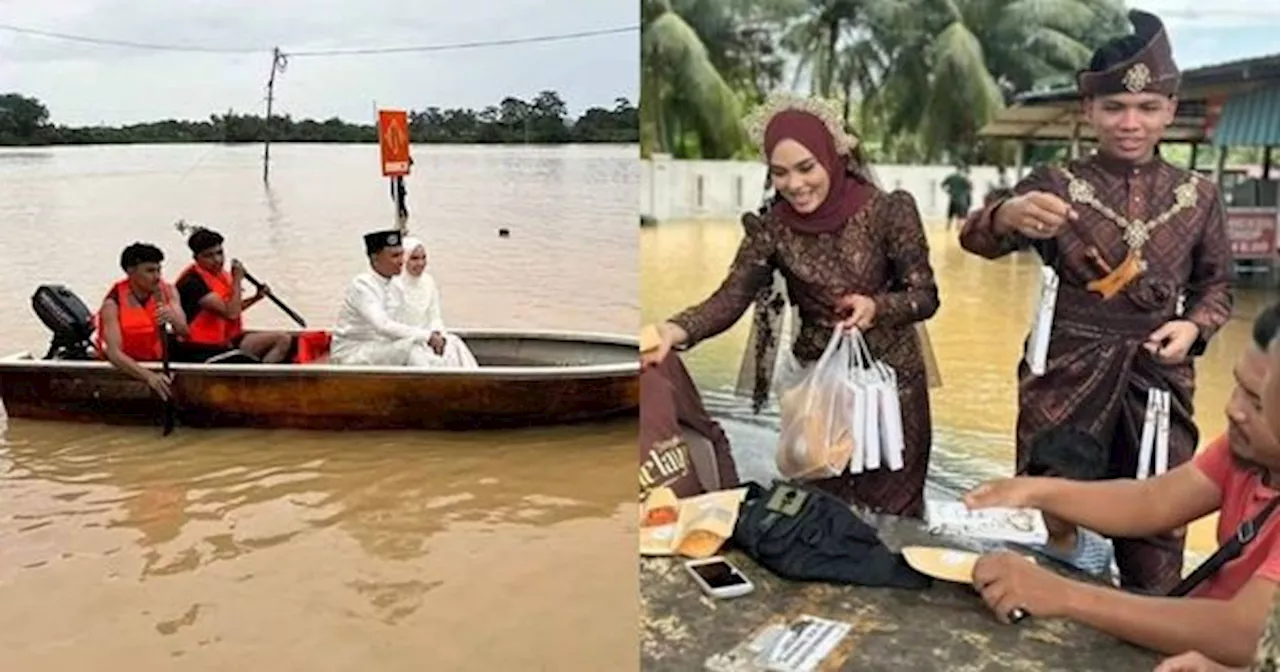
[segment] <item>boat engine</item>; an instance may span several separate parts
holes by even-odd
[[[50,347],[43,359],[90,360],[95,358],[95,349],[91,340],[95,327],[92,313],[81,299],[64,285],[40,285],[32,296],[32,307],[39,318],[53,334]]]

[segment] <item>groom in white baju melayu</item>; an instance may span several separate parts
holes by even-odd
[[[397,321],[406,300],[403,286],[395,279],[401,274],[404,264],[404,252],[400,233],[394,229],[367,234],[364,239],[370,262],[370,270],[355,277],[349,286],[334,329],[330,353],[330,362],[342,365],[406,366],[439,368],[447,365],[442,356],[445,344],[442,336],[429,330]]]

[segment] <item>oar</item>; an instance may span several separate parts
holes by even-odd
[[[165,378],[171,385],[168,397],[164,399],[163,412],[163,431],[162,436],[169,436],[174,429],[175,419],[173,400],[174,391],[172,387],[170,359],[170,338],[172,334],[171,327],[167,322],[158,328],[158,334],[160,339],[162,352],[162,371]],[[158,306],[163,304],[163,292],[162,285],[157,285],[155,296]]]
[[[298,325],[305,329],[307,326],[306,321],[296,312],[288,306],[273,293],[267,295],[268,300],[269,299]],[[185,219],[180,219],[175,223],[175,227],[183,236],[189,236],[195,227],[187,223]],[[264,285],[246,270],[245,273],[245,278],[253,285],[255,289],[260,291]]]
[[[266,297],[270,300],[296,323],[301,327],[305,329],[307,325],[304,319],[293,310],[274,295],[274,293],[269,293]],[[246,268],[245,273],[245,279],[249,281],[257,290],[261,290],[263,283],[259,282]]]

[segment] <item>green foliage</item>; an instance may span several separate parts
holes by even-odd
[[[743,144],[740,122],[740,105],[734,89],[725,81],[695,30],[663,0],[647,0],[644,14],[648,19],[642,27],[641,40],[641,99],[640,114],[643,138],[642,153],[665,152],[683,158],[732,156]]]
[[[644,0],[644,30],[666,42],[663,52],[643,51],[641,115],[655,126],[642,132],[642,153],[666,150],[680,157],[730,158],[754,151],[741,144],[727,147],[725,125],[740,125],[741,116],[725,105],[698,96],[664,94],[710,88],[686,83],[722,81],[749,108],[783,83],[783,60],[794,66],[789,87],[844,101],[846,121],[859,132],[873,160],[898,162],[1011,160],[1013,149],[1009,143],[983,140],[976,133],[1017,94],[1055,82],[1068,84],[1098,46],[1129,29],[1122,0]]]
[[[306,143],[377,143],[377,132],[374,124],[353,124],[335,117],[321,122],[309,119],[295,120],[288,115],[272,115],[269,128],[262,116],[237,114],[211,115],[208,121],[186,121],[170,120],[117,127],[72,127],[48,125],[49,112],[40,101],[17,94],[0,95],[0,145],[171,143],[200,143],[205,142],[254,143],[266,141]],[[638,111],[627,99],[618,97],[613,108],[591,107],[575,120],[568,119],[567,106],[555,91],[544,91],[529,102],[511,96],[485,110],[428,108],[409,112],[411,140],[420,143],[554,144],[567,143],[637,143]]]

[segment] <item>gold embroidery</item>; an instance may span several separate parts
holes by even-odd
[[[1128,69],[1123,77],[1123,83],[1126,89],[1132,93],[1138,93],[1144,90],[1147,85],[1152,81],[1151,72],[1148,66],[1144,63],[1139,62]]]
[[[1175,200],[1173,206],[1152,220],[1133,220],[1121,215],[1098,199],[1093,185],[1063,168],[1062,171],[1068,179],[1068,196],[1073,202],[1089,206],[1120,227],[1126,244],[1130,251],[1121,265],[1104,278],[1089,283],[1088,289],[1099,292],[1104,298],[1110,298],[1121,290],[1146,269],[1146,262],[1142,258],[1142,250],[1155,229],[1186,209],[1196,207],[1198,200],[1197,186],[1200,176],[1193,174],[1174,190]]]

